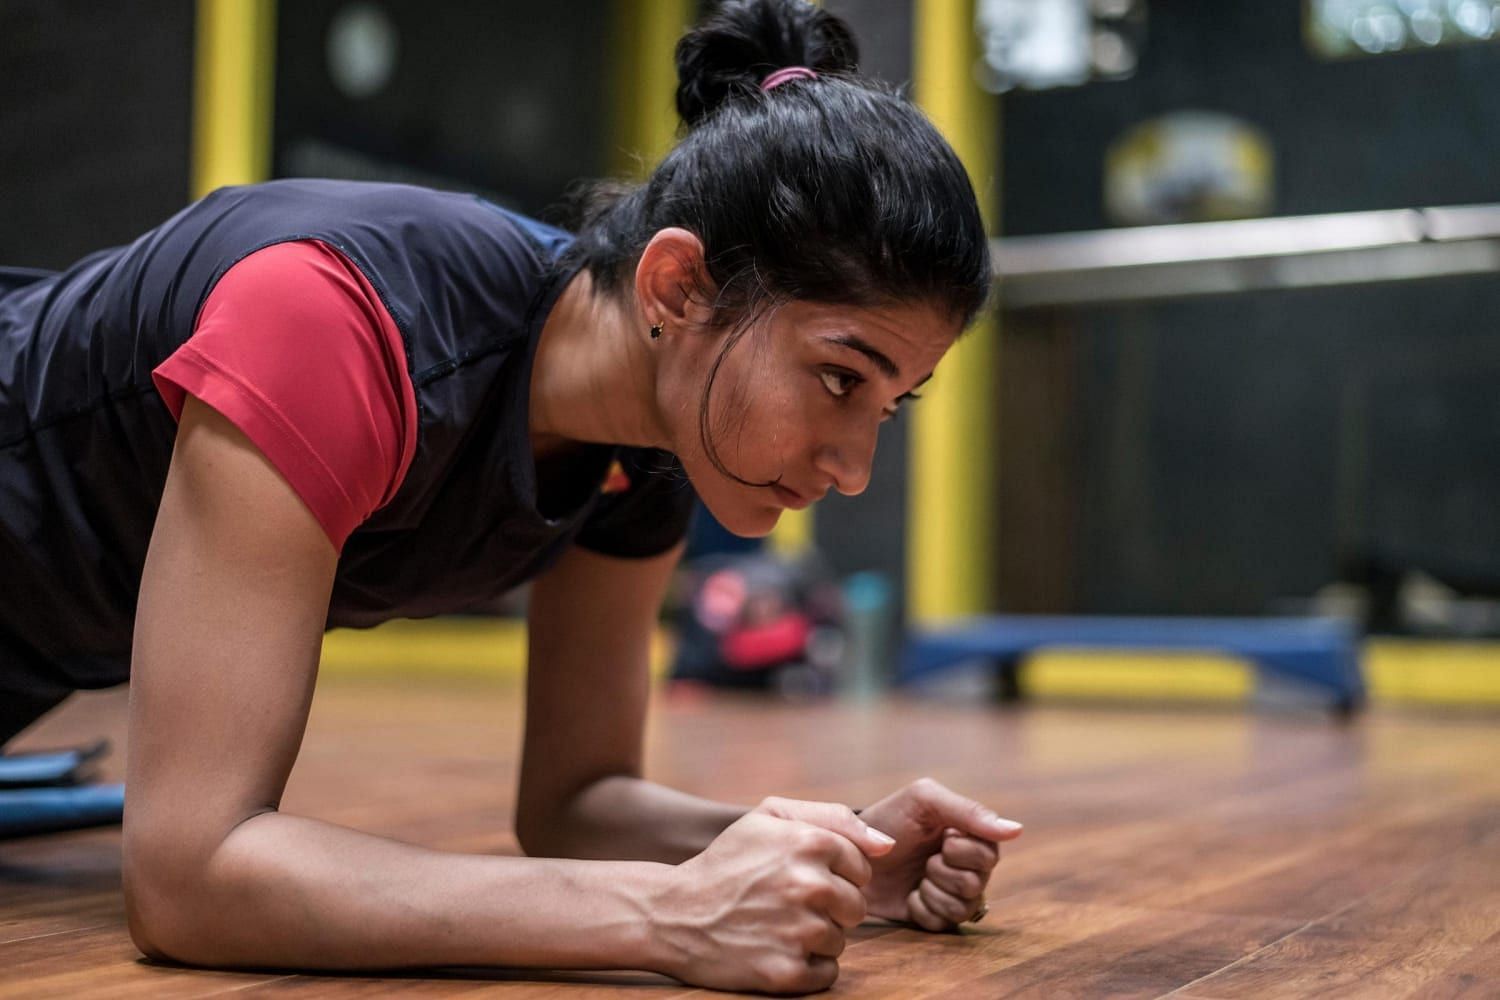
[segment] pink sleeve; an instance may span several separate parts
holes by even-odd
[[[276,244],[248,255],[224,274],[204,303],[191,338],[152,372],[157,389],[176,420],[180,418],[185,394],[191,394],[226,417],[256,445],[304,501],[338,550],[357,525],[394,496],[416,451],[417,407],[400,334],[391,316],[362,273],[338,251],[319,241]]]

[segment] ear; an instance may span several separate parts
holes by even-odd
[[[643,250],[636,270],[635,281],[636,298],[648,325],[663,321],[669,330],[684,325],[707,326],[712,316],[711,301],[717,290],[707,272],[704,246],[698,237],[686,229],[672,227],[658,231]]]

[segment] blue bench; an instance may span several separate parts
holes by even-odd
[[[121,821],[124,805],[124,785],[119,783],[70,787],[49,787],[0,789],[0,839],[100,826],[118,825]]]
[[[985,658],[999,667],[1007,695],[1019,694],[1014,676],[1023,657],[1041,648],[1056,647],[1120,650],[1187,650],[1224,653],[1243,658],[1266,673],[1298,681],[1329,693],[1332,708],[1346,714],[1363,705],[1365,689],[1358,659],[1357,633],[1351,624],[1335,619],[1303,618],[1096,617],[1092,616],[999,615],[970,618],[912,631],[907,640],[896,681],[904,684],[965,660]]]
[[[87,784],[92,763],[108,750],[108,740],[98,740],[89,745],[46,751],[32,751],[13,754],[0,753],[0,839],[104,825],[119,825],[123,813],[124,791],[122,784]]]

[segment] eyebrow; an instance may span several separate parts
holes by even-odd
[[[856,351],[866,356],[889,379],[898,380],[902,377],[899,368],[884,354],[854,334],[836,334],[823,337],[827,341]],[[922,385],[932,378],[934,373],[930,372],[917,383],[916,388]]]

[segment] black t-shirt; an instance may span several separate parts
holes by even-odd
[[[655,450],[589,444],[545,466],[541,492],[527,428],[530,370],[543,322],[574,271],[561,260],[571,236],[468,196],[397,185],[317,181],[279,181],[217,191],[127,246],[95,254],[60,274],[0,285],[0,414],[0,692],[101,687],[126,681],[138,583],[177,429],[149,374],[190,335],[198,308],[228,268],[257,249],[290,240],[316,239],[335,247],[357,266],[382,299],[402,335],[418,407],[417,447],[396,495],[349,536],[339,559],[328,624],[366,626],[391,619],[480,609],[552,564],[574,543],[614,556],[641,557],[664,551],[684,537],[695,498],[674,457]],[[610,465],[618,459],[630,488],[608,493]]]

